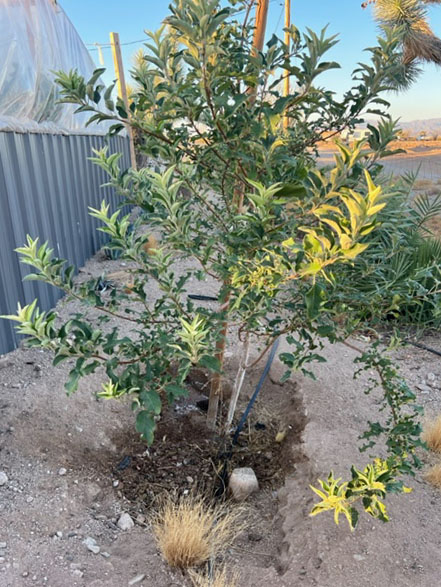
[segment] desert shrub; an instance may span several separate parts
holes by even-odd
[[[211,504],[201,497],[195,496],[185,496],[179,497],[169,495],[165,497],[152,518],[152,528],[161,554],[168,564],[174,567],[183,568],[197,567],[214,558],[226,550],[243,530],[243,511],[238,508],[234,509],[218,504]]]
[[[279,356],[288,368],[284,380],[296,369],[309,374],[311,362],[324,360],[319,352],[321,336],[333,341],[347,338],[359,318],[348,310],[360,300],[343,269],[363,258],[381,237],[378,218],[392,199],[394,188],[379,185],[382,158],[395,153],[388,145],[397,135],[396,123],[388,117],[384,92],[395,87],[401,71],[401,30],[385,30],[376,47],[368,48],[369,62],[359,64],[352,76],[353,86],[340,98],[317,82],[320,75],[339,66],[326,57],[337,40],[325,33],[290,29],[290,55],[284,42],[273,36],[262,52],[254,49],[252,24],[239,22],[237,16],[247,3],[241,0],[231,0],[223,6],[216,0],[174,0],[164,28],[149,34],[142,65],[132,71],[135,84],[128,111],[120,99],[113,100],[113,85],[106,88],[99,81],[101,69],[86,81],[75,71],[57,74],[63,100],[91,113],[91,121],[113,121],[111,135],[129,124],[135,129],[143,154],[161,163],[165,171],[119,169],[120,156],[104,150],[95,153],[94,162],[106,171],[123,204],[139,207],[140,215],[134,223],[106,203],[91,212],[111,239],[108,247],[131,265],[129,283],[103,293],[96,278],[77,285],[73,279],[75,268],[54,257],[49,245],[29,236],[26,245],[18,249],[22,261],[35,269],[28,279],[42,279],[84,303],[86,310],[60,326],[54,312],[42,313],[34,302],[11,316],[31,344],[54,350],[54,364],[69,361],[68,393],[74,392],[83,376],[101,369],[108,375],[99,396],[110,399],[129,397],[136,416],[136,428],[150,445],[164,405],[188,393],[184,382],[191,368],[198,365],[212,372],[207,424],[228,435],[246,370],[251,342],[267,349],[284,334],[292,349]],[[330,476],[318,492],[322,499],[315,512],[330,510],[344,514],[353,528],[356,522],[356,502],[369,514],[386,521],[383,499],[388,491],[403,491],[402,483],[394,480],[418,463],[415,454],[419,430],[413,393],[401,383],[389,360],[378,347],[362,357],[367,367],[379,371],[390,416],[382,426],[370,427],[370,444],[376,435],[386,437],[390,457],[352,471],[352,481],[347,484]],[[333,168],[318,170],[314,154],[321,138],[355,126],[363,112],[384,116],[369,138],[348,147],[339,143]],[[240,339],[239,367],[226,419],[220,420],[219,407],[225,346],[232,331]],[[192,283],[201,289],[207,277],[217,284],[218,305],[200,305],[186,295]],[[279,93],[285,75],[291,76],[293,90],[287,97]],[[122,336],[115,318],[131,327]],[[150,247],[152,232],[160,234],[160,244]],[[184,260],[188,269],[181,275],[175,270]],[[346,305],[344,321],[340,320],[340,305]],[[154,283],[157,295],[147,295]]]
[[[441,241],[433,237],[426,227],[427,222],[441,213],[441,197],[431,201],[426,195],[418,196],[411,206],[409,202],[414,177],[407,177],[392,185],[393,193],[388,205],[378,215],[379,225],[364,255],[357,257],[352,265],[340,266],[337,270],[338,282],[333,303],[349,316],[367,324],[371,327],[391,320],[395,326],[416,326],[420,329],[439,326],[441,319]]]

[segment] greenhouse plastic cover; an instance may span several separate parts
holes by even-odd
[[[104,134],[107,130],[107,125],[92,125],[84,127],[91,113],[82,113],[74,115],[75,105],[67,104],[57,104],[58,94],[53,71],[77,69],[87,80],[96,68],[87,49],[70,21],[56,0],[0,0],[0,129],[18,132],[31,132]]]

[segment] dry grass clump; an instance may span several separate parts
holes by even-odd
[[[226,566],[215,568],[211,575],[208,573],[200,573],[193,570],[189,571],[189,575],[194,587],[238,587],[240,578],[238,573],[235,570],[227,572]]]
[[[434,419],[429,421],[425,424],[423,429],[422,438],[426,443],[428,445],[429,449],[435,452],[441,453],[441,414]]]
[[[224,505],[214,505],[207,502],[202,496],[184,496],[179,498],[169,495],[162,500],[152,519],[152,526],[159,550],[167,563],[174,567],[182,568],[197,567],[226,550],[243,530],[244,525],[241,520],[243,510],[239,508],[231,509]]]
[[[434,186],[433,182],[430,180],[422,178],[415,181],[413,186],[415,190],[423,190],[431,188],[435,187]]]
[[[441,489],[441,463],[438,463],[433,466],[424,474],[424,478],[431,484],[439,489]]]

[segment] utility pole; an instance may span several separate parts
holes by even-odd
[[[119,33],[111,32],[110,37],[111,46],[114,63],[115,72],[117,79],[118,95],[123,101],[128,118],[130,115],[128,100],[127,89],[126,85],[120,44]],[[129,138],[130,148],[130,155],[132,167],[135,171],[137,167],[136,162],[136,157],[132,127],[127,122],[126,127]]]
[[[291,0],[285,0],[285,29],[289,29],[291,25]],[[286,72],[284,82],[284,96],[287,97],[290,93],[290,83],[289,74],[290,73]],[[290,35],[288,31],[285,31],[285,43],[287,47],[287,57],[289,57],[290,51]],[[284,130],[287,130],[289,125],[289,118],[285,112],[283,119],[283,126]]]
[[[263,48],[266,29],[267,19],[268,12],[269,0],[258,0],[257,8],[256,9],[255,28],[253,40],[253,46],[256,52],[261,51]]]

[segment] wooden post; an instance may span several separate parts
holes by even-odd
[[[117,79],[118,95],[123,100],[126,112],[129,118],[130,114],[128,101],[127,90],[125,79],[123,64],[119,37],[119,33],[111,32],[110,35],[110,39],[114,64],[115,72]],[[128,133],[130,145],[130,156],[133,169],[137,170],[136,157],[132,127],[128,124],[125,125]]]
[[[285,29],[288,29],[291,25],[291,0],[285,0]],[[290,81],[288,72],[286,72],[286,76],[284,80],[284,97],[288,96],[290,93]],[[289,33],[285,30],[285,43],[287,46],[287,56],[289,56],[290,50],[290,37]],[[289,125],[289,118],[286,113],[283,118],[283,126],[284,130],[287,130]]]
[[[209,403],[207,417],[207,425],[212,431],[216,429],[217,418],[220,399],[222,395],[222,378],[219,373],[215,373],[212,379],[210,389]],[[256,25],[253,38],[253,51],[257,52],[263,50],[267,19],[269,0],[258,0],[256,11]],[[220,338],[217,342],[216,347],[216,356],[222,368],[224,364],[224,359],[227,340],[228,326],[228,322],[226,319],[222,326],[222,330],[220,334]],[[244,193],[244,189],[242,185],[237,192],[238,198],[236,202],[237,211],[240,212],[243,205]],[[249,88],[247,92],[251,95],[249,99],[252,104],[255,97],[256,88]],[[229,293],[223,303],[223,308],[228,309],[229,303]]]
[[[266,29],[267,19],[269,0],[258,0],[256,11],[256,18],[254,34],[253,41],[253,46],[256,51],[262,51],[264,43]]]

